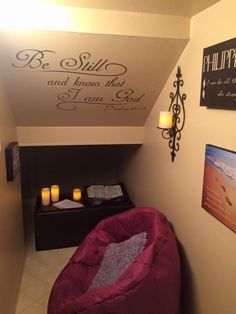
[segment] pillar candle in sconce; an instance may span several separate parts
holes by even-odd
[[[50,204],[50,189],[48,188],[42,188],[41,191],[41,202],[43,206],[46,206]]]
[[[54,202],[58,202],[59,200],[59,186],[57,185],[52,185],[51,188],[51,201]]]
[[[75,188],[74,190],[73,188],[73,200],[75,201],[79,201],[81,198],[81,190],[79,188]]]
[[[162,111],[160,112],[159,121],[159,128],[166,129],[171,129],[173,125],[173,117],[172,112],[168,111]]]

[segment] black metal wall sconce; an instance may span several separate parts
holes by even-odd
[[[171,91],[170,96],[171,102],[168,111],[161,111],[160,113],[159,124],[158,128],[162,130],[162,137],[169,140],[169,147],[171,150],[171,157],[172,163],[176,156],[176,152],[179,151],[179,142],[181,138],[181,133],[184,127],[185,121],[185,111],[184,102],[186,98],[186,94],[184,92],[181,96],[180,87],[182,87],[184,83],[180,67],[178,66],[176,75],[176,79],[173,83],[173,85],[176,89],[175,93]]]

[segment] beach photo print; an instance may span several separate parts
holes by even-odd
[[[219,220],[224,224],[235,232],[236,232],[236,152],[225,149],[212,145],[206,144],[205,157],[204,173],[202,197],[202,207],[212,215]]]

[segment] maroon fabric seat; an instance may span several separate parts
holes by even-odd
[[[105,219],[98,224],[83,241],[57,279],[54,284],[49,298],[48,309],[48,314],[168,314],[179,314],[180,288],[180,265],[178,252],[175,237],[165,216],[157,210],[152,208],[135,208],[119,214]],[[147,240],[145,248],[141,254],[127,269],[118,279],[115,283],[92,289],[88,289],[101,264],[108,243],[121,242],[129,238],[133,235],[142,232],[147,232]]]

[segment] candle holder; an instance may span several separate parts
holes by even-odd
[[[43,188],[41,190],[41,200],[42,206],[48,206],[50,203],[50,189],[47,187]]]
[[[172,126],[168,127],[162,127],[161,125],[156,128],[162,129],[162,137],[169,140],[169,147],[171,150],[171,161],[173,162],[176,156],[176,152],[179,151],[179,142],[181,138],[181,133],[184,127],[185,123],[185,111],[184,102],[186,99],[186,95],[184,92],[181,96],[180,90],[180,86],[181,88],[184,84],[180,67],[178,66],[176,75],[176,79],[173,83],[173,85],[176,89],[175,93],[171,92],[170,95],[171,102],[168,111],[172,113]]]
[[[73,200],[76,201],[80,201],[81,199],[81,190],[79,188],[75,188],[74,190],[73,188]]]
[[[52,185],[51,188],[51,200],[54,204],[54,202],[58,202],[59,200],[59,186],[57,185]]]

